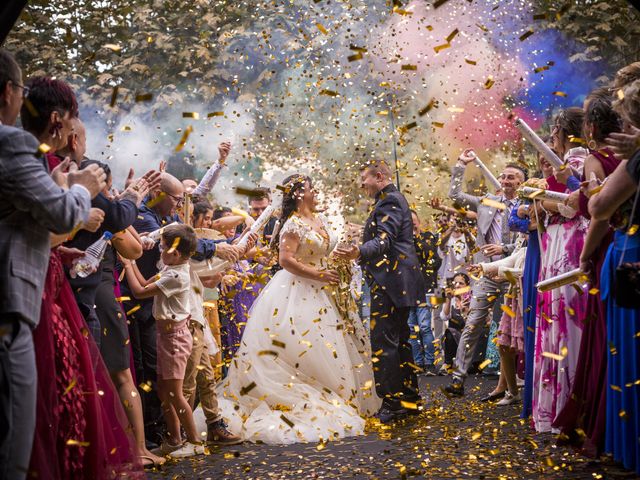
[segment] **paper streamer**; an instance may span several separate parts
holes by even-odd
[[[558,169],[562,167],[564,163],[551,149],[528,125],[524,120],[518,118],[515,123],[515,125],[521,133],[524,138],[535,147],[538,152],[543,155],[546,160],[554,167]]]
[[[481,170],[483,174],[491,184],[495,187],[496,191],[502,189],[500,182],[496,178],[492,173],[486,166],[479,158],[475,152],[472,151],[468,153],[473,157],[475,163]]]
[[[521,187],[518,192],[522,198],[549,201],[559,203],[563,203],[569,196],[569,194],[531,187]]]
[[[163,232],[164,228],[175,225],[179,225],[181,224],[177,222],[173,222],[173,223],[164,226],[159,229],[156,230],[151,232],[146,236],[151,239],[155,242],[157,242],[160,240],[162,232]]]
[[[578,268],[575,269],[570,271],[550,278],[539,282],[536,284],[536,288],[541,292],[545,292],[559,287],[578,282],[582,280],[586,279],[586,275]]]

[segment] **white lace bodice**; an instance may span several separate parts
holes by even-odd
[[[337,238],[324,215],[318,215],[329,238],[328,239],[312,229],[313,228],[297,215],[293,214],[285,223],[280,233],[281,236],[287,233],[294,233],[299,239],[299,245],[295,255],[298,260],[308,265],[317,266],[326,264],[326,260],[331,252],[335,247]]]

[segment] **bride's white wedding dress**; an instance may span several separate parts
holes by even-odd
[[[314,442],[364,433],[365,420],[361,417],[373,415],[382,403],[375,393],[369,338],[356,311],[347,319],[342,318],[332,298],[332,290],[326,284],[295,275],[285,270],[276,273],[253,304],[239,349],[231,362],[227,377],[218,386],[217,391],[221,412],[231,431],[248,441],[272,444],[289,444],[299,442]],[[317,233],[295,213],[283,226],[282,233],[293,232],[300,240],[296,256],[299,261],[317,267],[324,265],[336,242],[324,217],[323,221],[329,240]]]

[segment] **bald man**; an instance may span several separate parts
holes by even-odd
[[[67,146],[63,149],[58,151],[57,153],[61,158],[70,157],[79,167],[85,158],[86,150],[86,130],[82,121],[78,117],[71,119],[71,122],[73,129],[68,139]]]

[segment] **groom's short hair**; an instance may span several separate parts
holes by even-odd
[[[361,171],[370,171],[375,174],[380,173],[384,178],[392,179],[392,173],[391,169],[386,161],[382,160],[372,160],[362,165]]]

